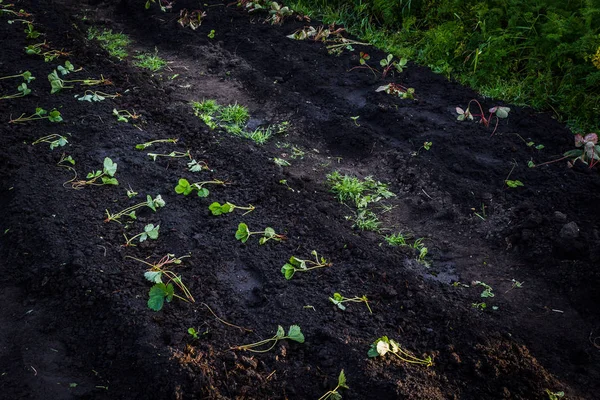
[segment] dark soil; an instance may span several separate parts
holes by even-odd
[[[376,61],[385,54],[361,45],[339,56],[329,55],[322,43],[292,41],[284,37],[305,24],[291,19],[281,27],[264,24],[261,17],[217,1],[201,7],[208,15],[197,32],[176,24],[180,8],[197,9],[198,2],[179,0],[171,13],[143,9],[145,1],[40,1],[21,1],[15,6],[32,12],[36,27],[53,47],[70,51],[69,61],[84,70],[68,77],[108,77],[114,84],[93,89],[124,96],[94,104],[77,100],[81,86],[52,95],[46,77],[64,58],[46,64],[41,58],[23,54],[27,41],[21,23],[7,24],[8,15],[0,16],[0,76],[31,70],[33,94],[16,100],[0,100],[3,145],[0,150],[1,230],[0,397],[15,399],[315,399],[336,386],[339,371],[344,368],[350,388],[341,393],[347,399],[545,399],[545,389],[564,392],[567,399],[593,399],[600,390],[600,216],[600,176],[582,164],[569,169],[564,161],[532,169],[526,163],[552,160],[573,147],[573,135],[547,114],[515,106],[494,135],[482,125],[456,121],[455,106],[465,107],[478,94],[416,65],[386,79],[416,89],[417,100],[404,100],[374,91],[383,81],[366,69],[356,69],[359,51],[368,51]],[[392,211],[377,210],[388,233],[402,231],[426,238],[430,267],[417,262],[411,249],[387,246],[381,234],[352,230],[351,210],[335,200],[324,177],[333,170],[387,182],[397,197],[388,201]],[[262,146],[206,127],[192,112],[189,101],[209,98],[249,106],[253,125],[290,121],[290,131]],[[192,304],[175,299],[157,313],[146,307],[150,283],[144,277],[145,265],[128,257],[154,262],[169,253],[190,256],[176,269],[197,301]],[[85,36],[90,25],[125,32],[135,41],[129,52],[157,50],[170,66],[155,75],[112,57]],[[118,163],[119,186],[87,187],[79,191],[70,188],[71,171],[56,165],[63,152],[73,157],[79,177],[99,168],[106,156]],[[417,355],[433,355],[433,367],[406,364],[392,357],[368,359],[369,344],[386,334]],[[272,336],[279,325],[300,324],[306,343],[283,341],[262,355],[227,349]],[[161,144],[147,149],[159,153],[190,150],[194,159],[205,161],[212,171],[188,172],[185,159],[151,159],[134,145],[163,138],[179,138],[178,144]],[[306,258],[314,248],[333,262],[334,266],[284,279],[279,269],[291,255]],[[155,213],[145,208],[131,224],[104,223],[105,209],[114,212],[161,193],[167,205]],[[242,245],[233,235],[242,220],[255,231],[270,226],[289,237],[287,241],[259,246],[254,237]],[[208,199],[176,195],[173,189],[180,177],[195,181],[222,179],[231,184],[212,188]],[[38,107],[60,109],[65,122],[7,123],[22,113],[31,114]],[[206,208],[213,201],[256,206],[254,213],[213,217]],[[160,224],[160,237],[135,247],[122,247],[124,233],[131,237],[149,223]],[[360,303],[341,311],[327,300],[334,292],[369,297],[373,315]],[[54,133],[68,135],[69,145],[50,151],[47,144],[31,145],[37,138]],[[143,116],[135,125],[116,121],[112,108],[134,110]],[[482,287],[454,285],[476,280],[492,285],[496,297],[481,299]],[[516,162],[511,178],[521,180],[525,187],[507,188],[504,181]],[[13,93],[16,80],[0,80],[0,94]],[[540,151],[526,145],[517,135],[546,147]],[[292,158],[289,145],[304,150],[304,157]],[[293,165],[280,168],[272,158],[285,158]],[[484,312],[471,307],[482,300],[489,304]],[[140,193],[134,200],[126,197],[128,186]],[[186,331],[192,326],[201,333],[196,341]],[[419,150],[425,140],[434,143],[429,151]],[[523,287],[511,290],[512,279],[524,282]],[[490,99],[479,99],[486,108],[496,104]],[[485,221],[474,215],[486,206]],[[220,318],[243,329],[221,323],[209,310]]]

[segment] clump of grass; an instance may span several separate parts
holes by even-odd
[[[113,33],[112,30],[106,29],[101,31],[94,27],[88,29],[88,40],[97,40],[102,48],[106,50],[112,56],[121,60],[128,56],[126,49],[131,42],[131,41],[127,35],[122,33]]]
[[[192,101],[191,104],[195,115],[201,119],[210,129],[220,128],[232,135],[251,140],[257,144],[262,145],[266,143],[272,136],[286,132],[289,126],[289,122],[285,121],[277,124],[260,127],[252,131],[247,130],[246,125],[250,118],[250,115],[247,108],[237,103],[224,106],[219,105],[215,100],[209,99],[200,102]]]
[[[353,227],[363,230],[374,231],[378,231],[381,224],[377,215],[369,208],[372,204],[377,203],[384,199],[388,199],[396,195],[388,190],[388,185],[374,180],[370,175],[363,180],[353,176],[345,175],[341,175],[337,170],[327,175],[327,181],[332,191],[340,202],[345,204],[350,203],[355,207],[355,215],[346,217],[354,222]]]
[[[143,53],[133,57],[139,60],[134,62],[134,65],[142,68],[147,69],[153,72],[157,72],[163,68],[167,65],[167,61],[162,58],[158,56],[158,52],[155,48],[155,53]]]

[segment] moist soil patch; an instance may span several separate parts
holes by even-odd
[[[6,398],[51,399],[316,399],[335,387],[342,368],[350,388],[341,392],[347,399],[545,399],[547,390],[564,392],[568,399],[593,399],[600,389],[600,292],[600,219],[596,210],[600,195],[599,172],[579,163],[569,169],[564,161],[533,168],[526,165],[556,159],[573,147],[573,135],[548,114],[512,106],[508,120],[501,120],[495,134],[478,123],[457,122],[455,108],[476,97],[485,107],[502,105],[414,64],[383,79],[367,69],[356,69],[359,51],[369,52],[373,61],[386,55],[366,45],[333,56],[322,43],[292,40],[285,37],[309,23],[290,17],[281,27],[263,23],[265,17],[222,2],[178,1],[171,12],[162,13],[155,3],[146,11],[144,1],[82,2],[41,0],[18,2],[43,36],[26,40],[23,22],[6,23],[15,15],[0,15],[1,77],[29,70],[36,77],[26,97],[0,101],[3,144],[0,149],[1,278],[0,385]],[[373,208],[382,223],[380,233],[352,229],[354,209],[338,202],[327,184],[326,175],[334,171],[385,182],[396,195]],[[188,103],[205,99],[249,107],[251,128],[288,121],[290,129],[262,145],[205,126]],[[175,298],[157,313],[146,306],[151,283],[143,276],[148,267],[133,257],[153,264],[168,254],[187,256],[174,269],[195,299],[194,303]],[[385,334],[418,357],[433,356],[433,366],[412,365],[390,356],[367,358],[370,343]],[[118,61],[86,36],[90,26],[125,33],[132,39],[128,58]],[[67,88],[51,95],[47,75],[68,59],[79,70],[63,79],[107,78],[111,85]],[[274,336],[278,325],[285,327],[300,325],[306,342],[280,341],[271,351],[258,354],[230,348]],[[308,258],[314,249],[334,265],[283,279],[280,269],[291,256]],[[107,156],[117,163],[118,186],[73,187],[73,182],[100,168]],[[115,212],[160,194],[166,202],[162,209],[138,209],[137,218],[105,223],[106,211]],[[240,221],[256,232],[270,226],[288,240],[260,245],[254,236],[244,245],[234,238]],[[425,262],[417,262],[414,248],[389,246],[383,236],[397,232],[411,233],[429,248]],[[226,186],[210,185],[208,198],[175,194],[174,188],[182,177],[192,182],[222,180]],[[154,74],[133,66],[135,51],[158,54],[169,62],[166,68]],[[37,107],[62,112],[63,123],[40,120],[22,124],[8,123],[23,113],[31,116]],[[71,53],[50,62],[24,52],[25,46],[45,41],[50,47]],[[207,207],[214,201],[256,206],[254,212],[212,216]],[[375,89],[389,81],[415,89],[415,100],[396,98]],[[149,224],[160,225],[159,238],[124,247],[124,234],[131,238]],[[373,314],[363,304],[351,303],[343,312],[328,300],[336,291],[348,297],[367,295]],[[176,23],[183,8],[208,13],[197,31]],[[147,153],[188,152],[191,158],[209,167],[197,173],[188,169],[189,158],[150,157]],[[77,100],[88,89],[121,96],[95,103]],[[50,133],[65,136],[69,144],[50,150],[48,143],[32,144]],[[119,123],[112,109],[134,111],[139,119]],[[20,79],[0,80],[0,94],[14,93]],[[136,144],[177,137],[178,141],[136,150]],[[493,288],[494,297],[481,298],[483,287],[470,282],[480,280]],[[504,182],[509,176],[525,185],[509,189]],[[63,155],[73,157],[76,165],[58,164]],[[288,161],[289,167],[275,164],[274,157]],[[485,311],[471,306],[485,301]],[[140,194],[128,199],[127,188]],[[543,144],[541,151],[525,143]],[[513,289],[513,280],[525,283]]]

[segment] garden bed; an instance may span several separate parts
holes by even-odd
[[[457,121],[456,109],[477,98],[485,108],[502,106],[415,64],[385,77],[359,66],[359,52],[369,52],[374,68],[387,55],[365,45],[338,55],[329,54],[325,44],[286,38],[308,23],[290,17],[281,27],[263,23],[265,14],[253,14],[219,1],[200,6],[207,14],[196,31],[178,24],[179,10],[198,8],[197,2],[178,0],[172,12],[162,13],[155,3],[146,11],[143,1],[87,2],[47,1],[19,3],[43,37],[26,40],[22,22],[7,23],[14,15],[0,15],[0,76],[32,72],[28,96],[0,101],[3,146],[0,150],[2,295],[3,312],[0,316],[0,386],[12,398],[175,399],[316,399],[335,387],[343,369],[350,389],[339,392],[347,399],[548,398],[547,389],[571,399],[591,399],[600,388],[600,306],[600,218],[595,210],[600,196],[598,171],[578,162],[570,169],[566,160],[533,168],[527,166],[556,159],[575,146],[572,134],[548,115],[528,108],[511,107],[509,117],[487,127],[470,121]],[[350,200],[341,205],[326,178],[333,172],[386,183],[395,196],[370,204],[380,224],[378,232],[354,228],[358,211]],[[277,133],[263,145],[204,124],[189,103],[208,99],[224,106],[239,103],[250,110],[249,130],[287,122],[285,132]],[[195,301],[175,298],[155,312],[146,305],[152,284],[143,273],[167,254],[185,258],[173,268]],[[109,56],[87,32],[92,27],[126,33],[132,40],[124,61]],[[390,355],[368,358],[371,343],[386,335],[418,358],[432,357],[433,366],[406,363]],[[285,327],[300,325],[305,343],[282,339],[269,353],[253,353],[232,348],[274,336],[279,324]],[[112,83],[86,87],[77,82],[53,95],[46,76],[68,59],[76,69],[62,79],[107,79]],[[333,265],[298,273],[287,281],[280,270],[291,256],[309,259],[314,249]],[[165,204],[154,211],[142,206],[134,218],[105,222],[107,209],[111,214],[160,194]],[[77,184],[91,171],[102,170],[106,157],[116,164],[117,185]],[[254,235],[244,244],[235,238],[242,221],[254,232],[270,227],[287,239],[260,244]],[[24,47],[44,41],[70,54],[46,63],[39,55],[25,55]],[[168,65],[154,74],[134,65],[136,51],[159,54]],[[180,178],[190,182],[223,181],[226,185],[207,184],[208,198],[175,193]],[[61,112],[62,122],[43,120],[9,124],[21,114],[33,115],[37,107]],[[415,99],[403,99],[375,90],[389,81],[415,90]],[[143,231],[148,224],[160,225],[159,237],[124,247],[125,240]],[[364,303],[349,303],[344,311],[328,300],[335,293],[368,298],[372,314]],[[256,207],[214,217],[207,207],[214,202]],[[87,89],[121,96],[94,103],[79,99]],[[52,133],[68,139],[64,146],[33,142]],[[411,246],[391,246],[385,238],[402,231]],[[17,80],[0,80],[0,94],[14,93]],[[135,145],[176,137],[177,143],[161,142],[139,151]],[[140,117],[119,122],[113,109]],[[192,159],[205,168],[193,173],[187,165]],[[173,152],[190,153],[182,158],[155,156]],[[487,287],[473,282],[484,282],[496,296],[481,297]],[[519,180],[524,186],[510,188],[505,181]],[[59,161],[70,155],[76,164]],[[139,193],[129,199],[127,189]]]

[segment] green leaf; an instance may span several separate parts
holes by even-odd
[[[246,243],[249,237],[249,232],[248,226],[244,223],[243,222],[238,225],[238,228],[235,235],[236,239],[241,241],[242,243]]]
[[[178,194],[182,194],[186,196],[193,191],[193,189],[190,184],[187,180],[182,178],[183,179],[179,179],[178,184],[175,188],[175,192]]]
[[[151,287],[149,293],[149,297],[147,305],[151,309],[155,311],[160,311],[163,307],[165,298],[167,295],[167,286],[163,283],[159,283]]]
[[[197,192],[198,197],[199,197],[203,198],[208,197],[209,193],[210,193],[208,189],[201,187],[203,188],[199,188]]]
[[[162,274],[160,271],[147,271],[144,273],[144,277],[148,280],[154,283],[162,283],[162,278],[161,280]]]
[[[174,288],[173,284],[169,283],[166,287],[166,298],[167,302],[171,302],[174,296]]]
[[[301,331],[300,326],[296,325],[291,325],[289,329],[287,334],[288,338],[295,341],[300,343],[304,343],[305,339],[304,336]]]
[[[154,226],[153,224],[149,224],[144,227],[145,234],[146,233],[147,234],[149,238],[155,240],[157,239],[159,235],[159,231],[160,225]]]
[[[48,118],[50,122],[62,122],[63,120],[61,116],[61,114],[58,110],[54,110],[49,113]]]
[[[149,195],[147,195],[147,198],[146,205],[154,211],[156,212],[156,208],[154,204],[154,202],[151,196]]]
[[[349,389],[349,388],[346,383],[346,379],[345,375],[344,370],[341,370],[341,371],[338,378],[338,386],[343,387],[341,388]]]
[[[64,85],[64,81],[58,76],[58,74],[55,69],[53,72],[48,75],[48,79],[51,85],[51,94],[57,93],[58,92],[63,89]]]
[[[276,337],[277,339],[281,339],[285,337],[285,333],[284,328],[280,325],[279,325],[276,333]]]
[[[116,173],[117,167],[117,163],[113,163],[113,162],[110,158],[106,157],[104,160],[103,165],[103,172],[108,175],[112,177]]]
[[[270,238],[274,237],[276,234],[275,230],[273,228],[267,227],[266,229],[265,227],[264,233],[265,237]]]
[[[217,202],[213,202],[208,207],[212,214],[216,216],[223,214],[226,211],[223,211],[222,206],[221,204]]]
[[[297,267],[301,267],[303,260],[300,259],[294,256],[292,256],[291,258],[290,256],[289,263],[292,265]]]
[[[284,276],[287,280],[290,280],[293,276],[295,274],[296,270],[294,266],[286,263],[282,268],[281,271]]]
[[[498,118],[503,119],[508,117],[510,110],[510,108],[509,107],[505,107],[499,106],[501,107],[497,107],[495,114]]]
[[[112,178],[104,176],[102,176],[101,180],[104,185],[118,185],[118,181],[116,178]]]

